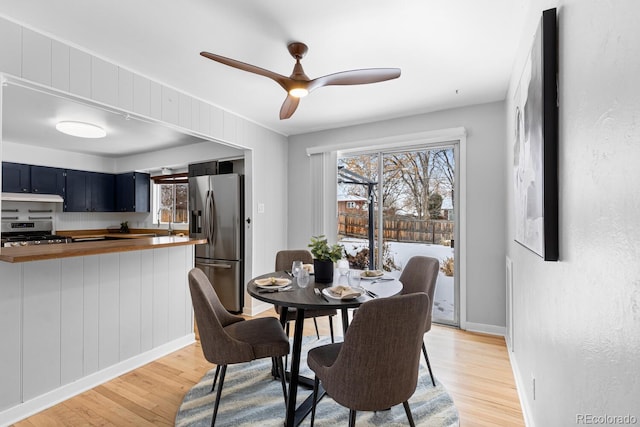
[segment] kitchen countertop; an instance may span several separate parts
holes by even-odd
[[[13,263],[82,256],[110,253],[155,249],[166,247],[186,245],[193,245],[206,243],[206,239],[194,239],[189,237],[173,236],[147,237],[137,237],[129,236],[129,238],[99,241],[78,242],[62,244],[37,245],[17,247],[0,248],[0,261]]]

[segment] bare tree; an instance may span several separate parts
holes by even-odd
[[[394,212],[399,209],[414,212],[419,219],[427,219],[431,216],[438,216],[439,206],[434,208],[434,200],[442,200],[443,195],[453,197],[453,192],[455,176],[455,162],[452,149],[410,151],[383,155],[384,164],[383,169],[384,187],[378,190],[382,192],[383,208],[386,212]],[[378,155],[364,154],[341,159],[342,164],[351,171],[378,182]],[[349,186],[347,193],[366,197],[366,186]],[[430,207],[432,212],[430,216]]]

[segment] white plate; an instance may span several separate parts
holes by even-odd
[[[278,289],[283,288],[291,284],[291,280],[286,278],[274,278],[268,277],[270,278],[256,279],[255,282],[256,286],[263,289]],[[275,279],[275,283],[271,283],[271,279]]]
[[[366,280],[375,280],[380,278],[384,276],[384,273],[385,272],[377,270],[379,271],[376,271],[376,275],[370,276],[365,275],[365,274],[364,270],[360,275],[361,279]]]
[[[355,289],[353,290],[359,292],[359,295],[355,296],[351,296],[347,298],[343,298],[335,296],[334,295],[333,293],[329,291],[329,288],[323,288],[322,291],[323,295],[335,300],[350,300],[355,299],[359,297],[363,294],[363,290]]]

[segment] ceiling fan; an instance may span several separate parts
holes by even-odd
[[[200,55],[222,64],[267,77],[273,80],[285,89],[288,94],[280,110],[280,119],[287,119],[291,117],[297,108],[301,98],[319,87],[334,85],[354,85],[374,83],[398,78],[402,71],[397,68],[376,68],[345,71],[327,75],[311,80],[305,73],[300,62],[308,50],[307,46],[300,42],[293,42],[288,45],[289,52],[296,61],[292,74],[288,77],[262,68],[229,58],[207,52],[201,52]]]

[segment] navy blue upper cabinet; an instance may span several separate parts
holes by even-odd
[[[122,174],[116,175],[116,211],[121,212],[150,212],[150,175],[137,172],[131,172]]]
[[[64,174],[65,170],[60,168],[47,167],[43,166],[30,166],[31,193],[48,194],[55,194],[64,197],[65,195],[65,178]]]
[[[91,186],[91,211],[96,212],[115,212],[115,175],[103,173],[90,172]]]
[[[64,211],[71,212],[83,212],[90,211],[90,196],[88,172],[75,170],[66,170],[66,195],[64,207]]]
[[[73,170],[66,170],[66,197],[64,210],[68,212],[113,212],[115,209],[115,176],[111,174]]]
[[[65,191],[65,184],[64,169],[7,162],[2,162],[2,192],[21,193],[56,194],[64,197]]]
[[[27,193],[31,192],[30,171],[30,165],[6,162],[2,162],[2,192],[21,193]]]

